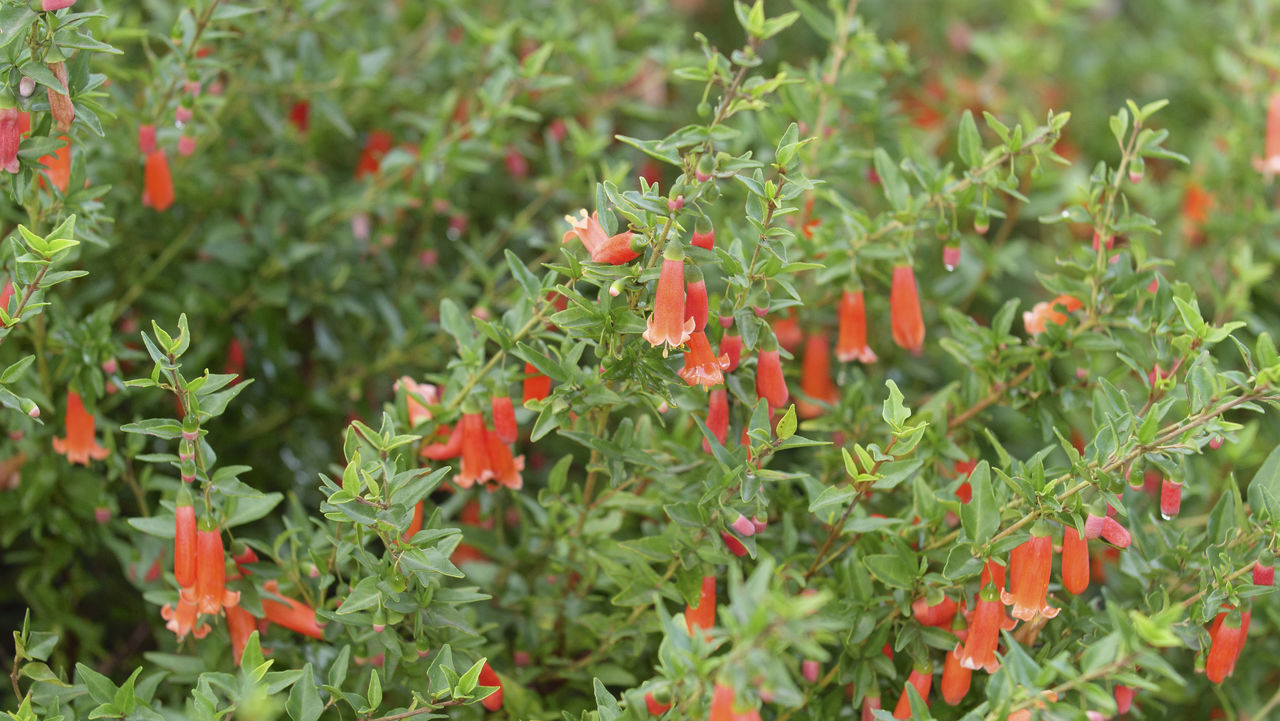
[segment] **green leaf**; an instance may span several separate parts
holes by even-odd
[[[487,660],[486,658],[481,658],[472,665],[465,674],[462,675],[454,685],[453,694],[455,697],[470,696],[476,688],[478,684],[478,678]]]
[[[615,721],[623,716],[623,712],[615,698],[606,688],[599,678],[593,678],[593,688],[599,717],[599,721]]]
[[[972,112],[966,108],[962,116],[959,127],[958,150],[961,159],[971,168],[979,166],[982,161],[982,142]]]
[[[998,528],[1000,521],[1000,506],[996,498],[990,479],[990,467],[987,461],[983,460],[974,469],[968,478],[972,491],[972,496],[970,502],[961,506],[960,513],[962,523],[966,536],[977,546],[985,545]]]
[[[895,431],[902,429],[904,422],[911,416],[911,411],[903,404],[904,396],[893,380],[886,380],[885,384],[889,391],[889,396],[883,403],[882,417],[890,426]]]
[[[778,422],[776,428],[776,434],[779,440],[785,440],[794,435],[797,425],[795,405],[793,403],[788,409],[784,415]]]
[[[1248,488],[1248,503],[1256,511],[1267,511],[1272,519],[1280,520],[1280,446],[1276,446],[1270,453],[1251,481]]]
[[[916,576],[915,566],[900,555],[882,554],[866,556],[864,562],[871,574],[886,585],[897,588],[910,589],[914,584]]]
[[[895,165],[886,151],[881,148],[876,148],[874,155],[874,163],[875,169],[881,180],[881,184],[890,203],[896,211],[906,209],[910,191],[908,185],[899,168]]]

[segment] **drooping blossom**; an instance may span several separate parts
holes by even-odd
[[[201,529],[197,530],[196,551],[196,575],[194,587],[182,589],[183,597],[190,602],[195,603],[200,614],[217,615],[225,608],[239,604],[240,593],[226,589],[225,552],[220,529],[215,527],[210,529]]]
[[[896,344],[915,355],[922,353],[925,332],[917,286],[912,265],[902,264],[894,267],[890,299],[892,335]]]
[[[163,149],[156,149],[146,157],[144,194],[142,200],[144,206],[152,208],[159,212],[164,212],[173,204],[175,197],[173,182],[167,157]]]
[[[289,113],[289,120],[296,130],[300,133],[307,133],[309,126],[310,106],[308,100],[297,100],[291,105]]]
[[[1255,160],[1255,165],[1259,171],[1270,177],[1280,173],[1280,91],[1269,96],[1265,135],[1264,154],[1260,160]]]
[[[654,309],[647,322],[647,328],[643,335],[644,339],[656,347],[663,347],[664,354],[670,349],[678,348],[687,342],[696,325],[692,317],[685,321],[685,286],[683,252],[678,245],[673,243],[667,247],[655,294]]]
[[[749,553],[749,549],[737,538],[733,534],[723,531],[721,533],[722,540],[730,552],[737,557],[741,557],[745,556]]]
[[[983,669],[990,673],[994,673],[1000,665],[996,657],[1000,630],[1012,630],[1017,623],[1006,616],[1004,608],[1000,600],[1000,592],[993,583],[985,583],[979,592],[965,641],[956,647],[960,662],[964,667],[973,670]]]
[[[721,355],[727,356],[729,360],[729,365],[723,369],[727,372],[733,372],[739,365],[743,348],[743,341],[742,336],[727,329],[725,333],[721,338],[719,351]]]
[[[692,319],[694,323],[694,332],[701,332],[705,329],[709,313],[709,306],[708,295],[705,280],[700,270],[691,263],[688,267],[684,316],[686,320]]]
[[[658,716],[664,713],[671,708],[672,704],[669,700],[665,703],[658,700],[653,692],[651,691],[646,693],[644,698],[647,710],[652,715]]]
[[[699,600],[697,604],[687,606],[685,614],[686,624],[690,635],[693,636],[695,628],[705,631],[710,629],[715,625],[716,609],[716,580],[714,576],[703,576]]]
[[[1131,533],[1118,521],[1114,517],[1107,516],[1103,522],[1101,532],[1101,538],[1122,549],[1128,547],[1131,542]]]
[[[526,362],[524,369],[524,378],[522,386],[524,403],[534,400],[543,400],[549,395],[552,381],[549,377],[541,373],[533,364]]]
[[[138,130],[138,141],[140,153],[145,157],[150,155],[156,148],[156,128],[154,124],[140,124]]]
[[[1160,496],[1160,511],[1163,518],[1168,521],[1180,512],[1183,483],[1165,477],[1162,481]]]
[[[713,250],[715,241],[715,233],[714,228],[709,219],[700,216],[695,222],[694,228],[691,239],[691,245],[708,250]]]
[[[90,459],[103,461],[110,452],[98,443],[95,436],[95,417],[86,411],[79,393],[68,391],[65,424],[66,436],[61,438],[55,437],[52,442],[55,451],[66,456],[69,462],[88,466]]]
[[[496,711],[502,708],[504,695],[503,686],[501,679],[491,666],[486,662],[483,666],[478,678],[478,685],[486,687],[496,687],[497,690],[493,692],[482,700],[481,703],[488,711]]]
[[[398,391],[403,389],[405,393],[407,413],[410,428],[415,427],[433,417],[426,406],[438,403],[438,388],[431,384],[417,382],[407,376],[403,376],[395,382],[394,389]]]
[[[1117,708],[1117,714],[1122,715],[1126,714],[1130,711],[1136,692],[1135,688],[1121,684],[1116,684],[1113,690],[1113,693]]]
[[[717,682],[714,687],[708,718],[708,721],[734,721],[733,715],[734,691],[730,686]]]
[[[940,602],[930,606],[926,597],[923,596],[912,603],[912,612],[915,619],[924,626],[943,628],[949,628],[958,610],[958,604],[953,600],[944,596]]]
[[[582,209],[579,218],[566,214],[565,219],[570,225],[570,230],[563,235],[562,242],[567,242],[576,236],[581,240],[593,262],[615,265],[621,265],[632,261],[639,257],[639,253],[631,247],[634,234],[628,230],[609,237],[598,219],[598,215],[595,211],[588,216],[586,210]]]
[[[496,395],[492,397],[491,404],[494,419],[495,433],[502,442],[507,444],[514,443],[517,439],[518,431],[512,399],[504,391],[503,395]]]
[[[918,665],[913,668],[904,686],[893,715],[898,719],[907,719],[913,716],[908,688],[913,687],[928,706],[928,698],[932,682],[932,668],[930,663],[923,665]]]
[[[272,580],[263,583],[263,589],[266,593],[261,595],[260,600],[265,620],[271,623],[307,636],[318,639],[323,639],[323,629],[317,620],[315,610],[307,604],[279,593],[278,581]]]
[[[251,613],[242,607],[238,605],[226,609],[227,628],[232,645],[233,659],[236,666],[240,666],[242,657],[249,638],[257,628],[257,622]]]
[[[959,647],[946,653],[944,668],[941,679],[940,688],[944,701],[949,705],[954,706],[961,702],[970,689],[972,674],[972,670],[966,667],[961,663]]]
[[[1067,295],[1059,295],[1051,301],[1038,303],[1029,311],[1024,312],[1023,318],[1027,333],[1031,335],[1036,335],[1044,332],[1048,324],[1063,325],[1067,319],[1067,314],[1079,309],[1083,306],[1082,302],[1075,298]],[[1059,311],[1058,306],[1062,307],[1066,313]]]
[[[724,388],[712,389],[709,395],[709,404],[706,421],[707,427],[723,446],[726,442],[728,437],[730,417],[727,392]],[[711,446],[708,440],[704,438],[703,443],[704,452],[711,453]]]
[[[1030,538],[1011,552],[1009,568],[1009,588],[1001,593],[1001,600],[1007,605],[1012,606],[1011,616],[1024,621],[1031,621],[1038,615],[1048,618],[1056,617],[1060,609],[1048,605],[1046,599],[1053,559],[1053,544],[1047,533],[1041,529],[1034,529]]]
[[[872,696],[870,692],[864,697],[861,712],[861,717],[860,721],[875,721],[875,711],[882,709],[881,702],[881,698],[878,693]]]
[[[63,142],[52,154],[41,157],[40,162],[45,169],[44,173],[48,178],[50,183],[62,193],[66,193],[70,183],[72,152],[70,141],[65,134],[58,138]],[[42,177],[40,183],[44,182]]]
[[[419,500],[415,505],[413,515],[410,524],[400,538],[401,542],[408,542],[422,529],[424,508],[423,501]]]
[[[728,355],[715,356],[703,331],[694,331],[688,338],[688,347],[684,354],[684,367],[677,372],[679,376],[692,386],[702,386],[707,390],[724,382],[723,371],[729,364]]]
[[[382,159],[391,150],[394,140],[388,132],[376,129],[370,132],[357,163],[355,171],[355,178],[359,180],[377,173]]]
[[[1252,571],[1252,581],[1255,585],[1264,586],[1273,586],[1275,573],[1274,564],[1274,557],[1268,550],[1256,561]]]
[[[1206,677],[1215,684],[1220,684],[1228,676],[1232,674],[1246,639],[1251,618],[1251,611],[1240,612],[1232,609],[1219,612],[1210,630],[1211,644],[1205,665]]]
[[[842,295],[838,310],[839,325],[836,357],[843,362],[856,360],[864,364],[876,362],[877,357],[868,344],[864,294],[862,290],[852,291],[845,290]]]
[[[166,622],[166,628],[176,634],[178,642],[182,640],[190,633],[197,639],[204,638],[211,630],[207,623],[199,623],[199,613],[197,604],[193,601],[189,601],[181,595],[176,607],[166,603],[161,610],[161,616]]]
[[[17,156],[21,140],[20,119],[20,111],[15,107],[0,108],[0,167],[10,173],[16,174],[20,168],[20,162]]]
[[[181,490],[175,518],[174,563],[174,575],[180,587],[185,588],[194,587],[196,579],[197,524],[194,507],[191,502],[190,495],[184,486]]]
[[[777,409],[785,405],[789,396],[785,378],[782,370],[779,352],[776,348],[769,350],[761,348],[757,356],[756,381],[756,389],[757,397],[766,399],[771,409]]]
[[[1070,593],[1078,595],[1087,590],[1089,583],[1089,563],[1088,540],[1080,536],[1073,525],[1067,525],[1064,530],[1061,563],[1061,575],[1064,588]]]
[[[1204,227],[1208,221],[1210,213],[1216,204],[1216,198],[1214,194],[1203,187],[1199,182],[1192,180],[1188,185],[1184,194],[1180,213],[1183,233],[1187,240],[1194,245],[1202,243],[1204,239]]]
[[[42,12],[50,12],[60,10],[73,6],[77,0],[42,0],[41,5]]]
[[[839,392],[832,377],[829,339],[824,333],[811,333],[806,340],[802,362],[801,387],[803,394],[817,403],[801,399],[797,400],[797,412],[803,418],[813,418],[821,415],[824,409],[819,403],[832,406],[839,400]]]

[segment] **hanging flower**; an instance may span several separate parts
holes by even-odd
[[[483,482],[488,480],[490,461],[488,456],[487,439],[487,431],[483,417],[480,413],[464,413],[458,424],[461,446],[460,450],[461,460],[459,471],[453,479],[461,488],[469,488],[477,481]]]
[[[257,628],[257,621],[250,612],[238,605],[226,609],[227,628],[232,645],[233,659],[236,666],[240,666],[242,657],[249,638]]]
[[[690,243],[694,246],[708,250],[713,250],[715,241],[715,234],[714,227],[709,219],[705,217],[700,217],[696,220]]]
[[[1264,586],[1270,586],[1274,585],[1274,557],[1270,551],[1264,551],[1255,563],[1252,570],[1252,581],[1255,585]]]
[[[359,180],[378,172],[382,158],[391,150],[393,143],[393,138],[388,132],[381,130],[373,130],[369,134],[364,148],[358,160],[355,171],[355,178]]]
[[[894,267],[890,301],[892,333],[895,343],[915,355],[919,355],[922,351],[925,334],[917,286],[912,266],[904,264]]]
[[[941,679],[940,689],[944,700],[948,705],[954,706],[961,702],[968,692],[971,684],[972,670],[962,664],[960,659],[959,646],[946,654],[944,668]]]
[[[1037,303],[1031,311],[1024,312],[1023,319],[1028,334],[1035,335],[1044,332],[1048,324],[1063,325],[1067,319],[1067,314],[1079,309],[1083,306],[1082,302],[1070,296],[1064,295],[1058,295],[1053,301]],[[1057,310],[1058,306],[1062,307],[1067,313]]]
[[[86,411],[79,393],[68,390],[65,423],[66,435],[62,438],[55,437],[52,443],[55,451],[66,456],[69,462],[88,466],[90,459],[103,461],[109,453],[107,449],[99,445],[95,436],[95,417]]]
[[[190,632],[196,639],[203,639],[211,630],[208,624],[198,624],[199,616],[197,604],[193,601],[188,601],[181,594],[176,607],[166,603],[161,610],[161,616],[166,622],[166,628],[174,633],[179,641],[183,640]]]
[[[861,721],[875,721],[875,711],[882,709],[881,703],[881,699],[877,691],[875,696],[868,692],[868,695],[864,696],[861,714]]]
[[[932,682],[932,666],[927,662],[923,665],[916,665],[912,670],[904,687],[894,712],[894,717],[898,719],[907,719],[913,717],[908,687],[913,687],[928,706],[928,697]]]
[[[714,687],[713,694],[708,717],[708,721],[734,721],[733,717],[734,691],[730,686],[717,682]]]
[[[531,400],[543,400],[549,395],[551,387],[551,379],[539,371],[533,364],[526,362],[524,370],[525,375],[522,386],[523,392],[523,402],[527,403]]]
[[[1162,516],[1165,520],[1169,520],[1178,514],[1180,510],[1183,484],[1165,477],[1162,481],[1160,497],[1160,511]]]
[[[687,342],[696,325],[692,318],[684,320],[685,294],[683,250],[675,243],[669,245],[664,253],[664,260],[657,285],[653,312],[650,316],[643,337],[655,347],[664,346],[664,356],[668,349],[677,348]]]
[[[156,128],[154,124],[141,124],[138,129],[138,141],[140,153],[144,156],[148,156],[156,150]]]
[[[180,588],[192,588],[196,581],[196,563],[197,527],[195,511],[185,485],[179,490],[179,498],[175,520],[174,561],[174,574]]]
[[[1101,530],[1101,538],[1111,543],[1120,549],[1127,548],[1131,543],[1131,536],[1128,530],[1118,521],[1109,516],[1104,519]]]
[[[876,362],[878,356],[868,347],[864,294],[862,290],[852,292],[845,289],[842,295],[838,310],[839,326],[836,356],[842,363],[857,360],[863,364]]]
[[[496,395],[492,397],[491,404],[494,421],[495,433],[501,442],[510,444],[516,442],[518,431],[512,399],[504,391],[504,395]]]
[[[985,564],[980,576],[980,587],[990,583],[994,584],[998,591],[1003,591],[1005,587],[1006,567],[998,561],[994,559],[988,559]]]
[[[1216,202],[1216,198],[1213,193],[1207,190],[1193,179],[1188,185],[1185,192],[1180,213],[1183,233],[1189,242],[1193,244],[1198,244],[1204,241],[1204,227]],[[1275,160],[1280,163],[1280,156]]]
[[[737,557],[742,557],[747,555],[749,551],[745,545],[731,533],[721,531],[722,540],[730,552]]]
[[[481,703],[488,711],[496,711],[502,708],[503,702],[503,687],[501,679],[487,662],[483,666],[478,678],[478,685],[486,687],[496,687],[497,690],[492,693],[488,696],[482,699]]]
[[[1280,92],[1272,94],[1269,99],[1266,126],[1264,152],[1264,157],[1254,161],[1258,170],[1268,176],[1273,176],[1280,173]]]
[[[729,431],[730,415],[726,388],[719,388],[711,391],[709,395],[709,406],[706,421],[707,427],[722,445],[726,443]],[[704,452],[711,453],[711,446],[708,440],[704,438],[703,443]]]
[[[827,336],[821,333],[812,333],[807,337],[802,362],[801,387],[804,395],[822,404],[833,405],[839,400],[839,393],[831,374],[830,345]],[[822,414],[824,409],[821,405],[801,399],[797,403],[798,414],[803,418],[813,418]]]
[[[310,105],[308,100],[297,100],[292,105],[289,112],[289,119],[291,123],[299,133],[307,133],[309,126]]]
[[[424,510],[423,501],[419,500],[415,505],[413,515],[409,525],[405,532],[401,534],[400,540],[407,543],[421,530],[423,523],[423,514]]]
[[[394,385],[394,389],[398,391],[403,389],[405,393],[407,412],[410,428],[416,427],[421,423],[433,417],[426,406],[438,403],[437,390],[435,385],[424,383],[418,383],[408,376],[401,376]]]
[[[714,355],[705,334],[701,331],[695,331],[688,337],[688,348],[684,354],[684,366],[677,374],[691,386],[702,386],[709,389],[724,382],[723,371],[729,364],[728,355],[723,355],[718,358]]]
[[[733,372],[739,365],[743,348],[743,341],[742,336],[735,333],[730,333],[727,329],[725,333],[722,337],[720,344],[720,354],[729,358],[729,365],[723,369],[727,372]]]
[[[498,485],[514,490],[522,489],[522,477],[520,472],[524,467],[524,456],[514,456],[508,445],[502,441],[495,432],[486,431],[486,440],[490,466],[486,472],[489,476],[480,480],[494,480],[497,485],[491,485],[488,490],[495,490]]]
[[[273,579],[262,584],[265,592],[260,599],[265,621],[317,639],[323,639],[323,627],[318,623],[314,609],[302,602],[283,595],[279,591],[278,582]]]
[[[950,626],[958,610],[958,604],[953,600],[944,596],[940,602],[934,605],[929,605],[926,597],[921,597],[912,603],[912,610],[914,618],[923,625],[940,628],[946,628]]]
[[[671,708],[672,704],[669,699],[667,702],[660,702],[652,691],[646,693],[644,698],[647,710],[652,715],[658,716],[664,713]]]
[[[175,197],[172,178],[167,157],[163,149],[158,149],[147,155],[145,170],[145,183],[142,201],[145,207],[150,207],[159,212],[163,212],[171,206]]]
[[[1089,585],[1089,563],[1088,540],[1080,536],[1074,526],[1066,525],[1064,533],[1061,562],[1061,575],[1064,588],[1069,592],[1076,595],[1083,593]]]
[[[240,594],[226,589],[225,553],[220,530],[216,527],[208,530],[202,529],[197,530],[196,553],[196,576],[194,586],[182,590],[183,598],[196,605],[200,614],[218,615],[224,607],[236,606],[239,602]]]
[[[1117,715],[1122,715],[1126,714],[1130,711],[1136,692],[1135,688],[1120,684],[1116,684],[1113,690],[1114,698],[1116,702],[1117,710]]]
[[[993,674],[999,667],[999,662],[996,658],[1000,630],[1012,630],[1017,623],[1006,616],[1000,597],[1000,592],[993,583],[984,583],[978,595],[971,622],[962,648],[958,643],[955,650],[959,653],[961,665],[972,670],[982,669]]]
[[[15,107],[0,108],[0,166],[7,172],[15,174],[20,170],[20,162],[17,156],[22,136],[20,128],[20,111]]]
[[[1011,552],[1009,590],[1001,592],[1001,598],[1005,605],[1013,606],[1011,613],[1012,617],[1025,621],[1032,621],[1038,614],[1047,618],[1054,618],[1060,610],[1048,605],[1046,598],[1053,557],[1053,544],[1044,529],[1033,529],[1031,538],[1016,548]]]
[[[66,135],[62,135],[58,138],[63,142],[52,154],[43,156],[40,160],[41,165],[45,168],[45,173],[53,187],[65,194],[70,184],[70,179],[72,155],[70,140]],[[44,179],[40,178],[40,183],[43,188]]]
[[[1220,684],[1228,676],[1232,675],[1237,660],[1241,652],[1246,639],[1251,618],[1251,611],[1240,612],[1232,609],[1218,613],[1210,629],[1211,644],[1205,666],[1206,677],[1213,683]]]
[[[699,601],[696,605],[686,606],[685,619],[689,634],[693,636],[695,628],[709,630],[714,626],[716,613],[716,580],[714,576],[703,576]]]
[[[779,408],[786,404],[789,394],[781,366],[779,351],[775,348],[768,351],[762,347],[757,354],[756,387],[757,397],[766,399],[771,410]]]
[[[588,216],[586,210],[579,210],[581,217],[577,218],[566,214],[565,219],[572,227],[563,235],[562,242],[567,242],[576,236],[581,240],[593,262],[615,265],[625,264],[639,257],[639,253],[631,248],[634,233],[628,231],[608,237],[598,219],[598,215],[595,211]]]
[[[705,329],[709,312],[709,300],[705,280],[700,270],[694,264],[689,264],[686,276],[687,284],[684,317],[687,322],[691,318],[694,322],[694,332],[700,332]]]

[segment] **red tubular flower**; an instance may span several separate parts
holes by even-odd
[[[401,542],[409,542],[415,534],[421,530],[423,523],[423,514],[424,510],[423,501],[419,500],[415,505],[413,516],[409,526],[401,536]]]
[[[433,417],[425,404],[434,404],[438,401],[436,385],[424,383],[418,383],[408,376],[403,376],[396,381],[394,386],[396,390],[404,389],[405,393],[408,419],[410,427],[415,427],[424,421],[429,420]],[[243,360],[240,365],[243,367]]]
[[[234,662],[236,666],[240,666],[243,653],[249,638],[257,627],[256,619],[248,611],[237,605],[226,609],[227,626],[232,645]]]
[[[723,369],[727,372],[733,372],[739,365],[743,348],[743,340],[741,336],[736,333],[732,334],[727,331],[722,337],[720,344],[720,354],[729,358],[729,365]]]
[[[80,394],[68,390],[65,423],[66,435],[62,438],[55,437],[52,442],[55,451],[66,456],[69,462],[88,466],[90,459],[97,460],[105,459],[109,451],[97,443],[95,435],[95,417],[86,411]]]
[[[393,138],[388,132],[381,130],[373,130],[369,134],[364,148],[358,160],[355,171],[355,178],[358,180],[377,173],[382,159],[391,149],[393,144]]]
[[[163,212],[171,206],[175,197],[172,178],[167,157],[163,149],[157,149],[148,155],[146,161],[143,205],[154,209],[159,212]]]
[[[504,691],[501,679],[487,662],[483,666],[479,675],[478,682],[478,686],[495,687],[498,689],[480,701],[484,708],[490,711],[496,711],[502,708]]]
[[[879,695],[864,695],[860,721],[875,721],[875,711],[881,709],[881,700]]]
[[[895,343],[915,355],[919,355],[922,351],[925,334],[917,286],[912,266],[904,264],[894,268],[890,302],[892,333]]]
[[[710,251],[714,249],[715,235],[714,228],[709,220],[704,217],[699,217],[695,223],[694,230],[690,241],[693,246],[705,249]]]
[[[803,395],[827,405],[834,405],[840,396],[831,375],[830,346],[826,334],[812,333],[807,337],[802,362],[802,374],[801,379]],[[821,405],[800,399],[797,403],[797,411],[802,418],[812,418],[821,415],[824,409]]]
[[[40,161],[51,184],[61,192],[66,194],[70,181],[72,153],[70,141],[66,134],[59,137],[63,144],[52,154],[43,156]],[[42,188],[44,182],[42,177],[40,181]]]
[[[874,363],[878,356],[868,347],[864,294],[862,290],[852,292],[845,290],[842,295],[838,310],[839,326],[836,356],[842,362],[857,360],[863,363]]]
[[[954,649],[946,654],[944,669],[942,674],[940,688],[944,700],[948,705],[955,706],[967,695],[971,684],[972,670],[966,667],[961,663],[958,649]]]
[[[691,319],[694,323],[693,332],[701,332],[705,329],[709,313],[709,303],[705,280],[696,266],[690,265],[688,277],[692,279],[686,284],[686,294],[684,316],[686,322]]]
[[[1256,562],[1252,570],[1252,581],[1255,585],[1264,586],[1270,586],[1274,585],[1274,556],[1268,551],[1263,554]]]
[[[758,351],[756,377],[756,387],[757,397],[766,399],[771,409],[781,408],[787,402],[789,394],[781,365],[778,349],[766,350],[762,349]]]
[[[729,423],[730,419],[727,392],[724,388],[711,390],[709,397],[709,406],[706,421],[707,427],[722,445],[726,443],[729,431]],[[710,443],[704,437],[703,442],[704,452],[711,453]]]
[[[660,715],[670,709],[672,705],[670,701],[665,703],[659,702],[652,691],[646,693],[644,698],[647,710],[652,715]]]
[[[742,557],[748,554],[748,550],[745,545],[730,533],[722,531],[721,536],[729,551],[738,557]]]
[[[184,598],[195,604],[201,614],[217,615],[226,607],[237,606],[241,594],[225,589],[225,552],[220,529],[214,528],[209,530],[201,529],[197,531],[196,549],[196,579],[193,587],[182,591]]]
[[[797,350],[804,339],[804,334],[793,309],[787,316],[773,320],[771,326],[778,345],[792,353]]]
[[[1012,630],[1017,623],[1006,616],[1000,597],[1000,592],[993,583],[984,584],[978,596],[966,639],[962,649],[959,643],[955,649],[958,653],[960,662],[964,667],[973,670],[982,669],[993,674],[999,667],[999,662],[996,658],[1000,630]]]
[[[692,637],[695,628],[706,630],[711,629],[715,625],[716,605],[716,580],[714,576],[703,576],[701,591],[698,604],[686,607],[685,618],[689,633]]]
[[[1106,517],[1102,523],[1101,537],[1121,549],[1126,548],[1131,544],[1131,536],[1128,530],[1121,524],[1112,517]]]
[[[267,593],[260,598],[265,620],[271,623],[317,639],[323,639],[323,628],[317,621],[314,609],[302,602],[283,595],[279,591],[277,581],[271,580],[263,584],[263,588]]]
[[[485,482],[489,476],[484,475],[490,468],[487,443],[487,431],[483,417],[480,413],[464,413],[458,424],[461,440],[461,460],[459,472],[454,476],[454,482],[462,488],[470,488],[476,481]]]
[[[1011,613],[1012,617],[1025,621],[1032,621],[1038,614],[1047,618],[1055,617],[1060,609],[1048,605],[1046,598],[1053,558],[1053,545],[1051,539],[1040,528],[1032,531],[1032,537],[1011,552],[1009,590],[1001,592],[1001,599],[1007,605],[1013,606]]]
[[[525,376],[523,383],[523,403],[532,400],[543,400],[549,395],[551,387],[551,379],[539,371],[533,364],[526,362],[524,370]]]
[[[481,478],[482,481],[493,480],[500,485],[516,491],[522,487],[522,477],[520,472],[524,467],[524,456],[514,456],[510,448],[498,436],[495,432],[487,431],[486,436],[487,450],[491,466],[482,476],[487,474],[488,478]],[[494,490],[495,486],[491,486],[489,490]]]
[[[709,712],[708,721],[734,721],[733,716],[734,690],[729,686],[716,682]]]
[[[0,167],[10,173],[16,174],[20,168],[20,162],[17,156],[22,134],[20,128],[20,111],[15,107],[0,108]]]
[[[289,113],[289,119],[291,123],[299,133],[307,133],[309,126],[309,112],[310,110],[309,101],[305,100],[298,100],[292,104]]]
[[[1170,520],[1179,513],[1180,509],[1183,484],[1177,481],[1173,481],[1168,478],[1164,478],[1162,482],[1160,497],[1160,509],[1162,517],[1166,520]]]
[[[913,616],[922,625],[941,628],[949,628],[958,610],[958,603],[944,596],[943,600],[937,604],[930,606],[924,596],[913,602],[912,607]]]
[[[1122,715],[1128,713],[1132,706],[1133,700],[1136,693],[1136,689],[1120,684],[1116,684],[1113,691],[1117,707],[1117,714]]]
[[[1220,612],[1213,623],[1210,633],[1211,645],[1206,661],[1205,670],[1207,678],[1215,684],[1219,684],[1228,676],[1232,675],[1237,660],[1241,652],[1246,639],[1251,618],[1251,611],[1238,612],[1234,610]]]
[[[638,257],[639,253],[631,248],[633,233],[626,231],[608,237],[598,219],[598,214],[594,212],[588,216],[585,210],[580,210],[581,217],[577,218],[566,214],[565,219],[571,226],[562,238],[562,242],[567,242],[576,236],[581,240],[593,262],[619,265],[627,263]]]
[[[1266,126],[1264,153],[1261,170],[1270,175],[1274,175],[1280,172],[1280,93],[1273,93],[1269,99]]]
[[[197,526],[194,508],[184,486],[179,494],[187,496],[180,499],[176,510],[174,552],[174,575],[181,588],[192,588],[196,581],[196,562]]]
[[[193,601],[188,601],[181,594],[176,608],[166,603],[161,610],[161,616],[166,622],[166,628],[175,633],[178,641],[183,640],[189,632],[197,639],[203,639],[211,630],[208,624],[198,624],[199,616],[197,604]]]
[[[452,427],[444,426],[439,429],[439,434],[447,433],[448,437],[445,443],[431,443],[424,446],[421,451],[421,455],[433,460],[441,460],[458,457],[461,453],[462,424],[459,423]]]
[[[518,433],[512,400],[508,395],[495,396],[491,400],[495,431],[497,436],[501,442],[509,444],[516,441]]]
[[[1061,564],[1061,575],[1064,588],[1072,594],[1078,595],[1087,590],[1089,583],[1089,556],[1087,539],[1081,537],[1073,526],[1067,525],[1064,531]]]
[[[138,138],[139,150],[144,157],[149,155],[155,151],[156,147],[156,128],[154,124],[141,124],[138,129]]]
[[[49,12],[60,10],[73,6],[77,0],[42,0],[42,11]]]
[[[902,693],[895,708],[894,717],[898,719],[907,719],[912,717],[912,712],[909,693],[907,687],[912,685],[928,706],[928,697],[932,682],[932,668],[930,664],[925,666],[916,666],[911,672],[907,681],[904,685]]]
[[[694,331],[688,338],[688,348],[684,354],[684,367],[678,372],[679,376],[692,386],[702,386],[709,389],[724,382],[722,371],[730,365],[728,355],[723,355],[718,358],[714,355],[705,334],[701,331]]]
[[[694,319],[685,320],[684,312],[685,302],[685,290],[683,252],[677,244],[670,244],[664,254],[664,260],[657,285],[653,311],[648,320],[647,328],[642,337],[656,347],[663,346],[665,355],[667,350],[677,348],[687,342],[695,327]]]

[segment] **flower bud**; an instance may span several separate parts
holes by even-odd
[[[34,93],[36,85],[35,79],[29,76],[23,76],[19,82],[19,93],[22,98],[29,98]]]

